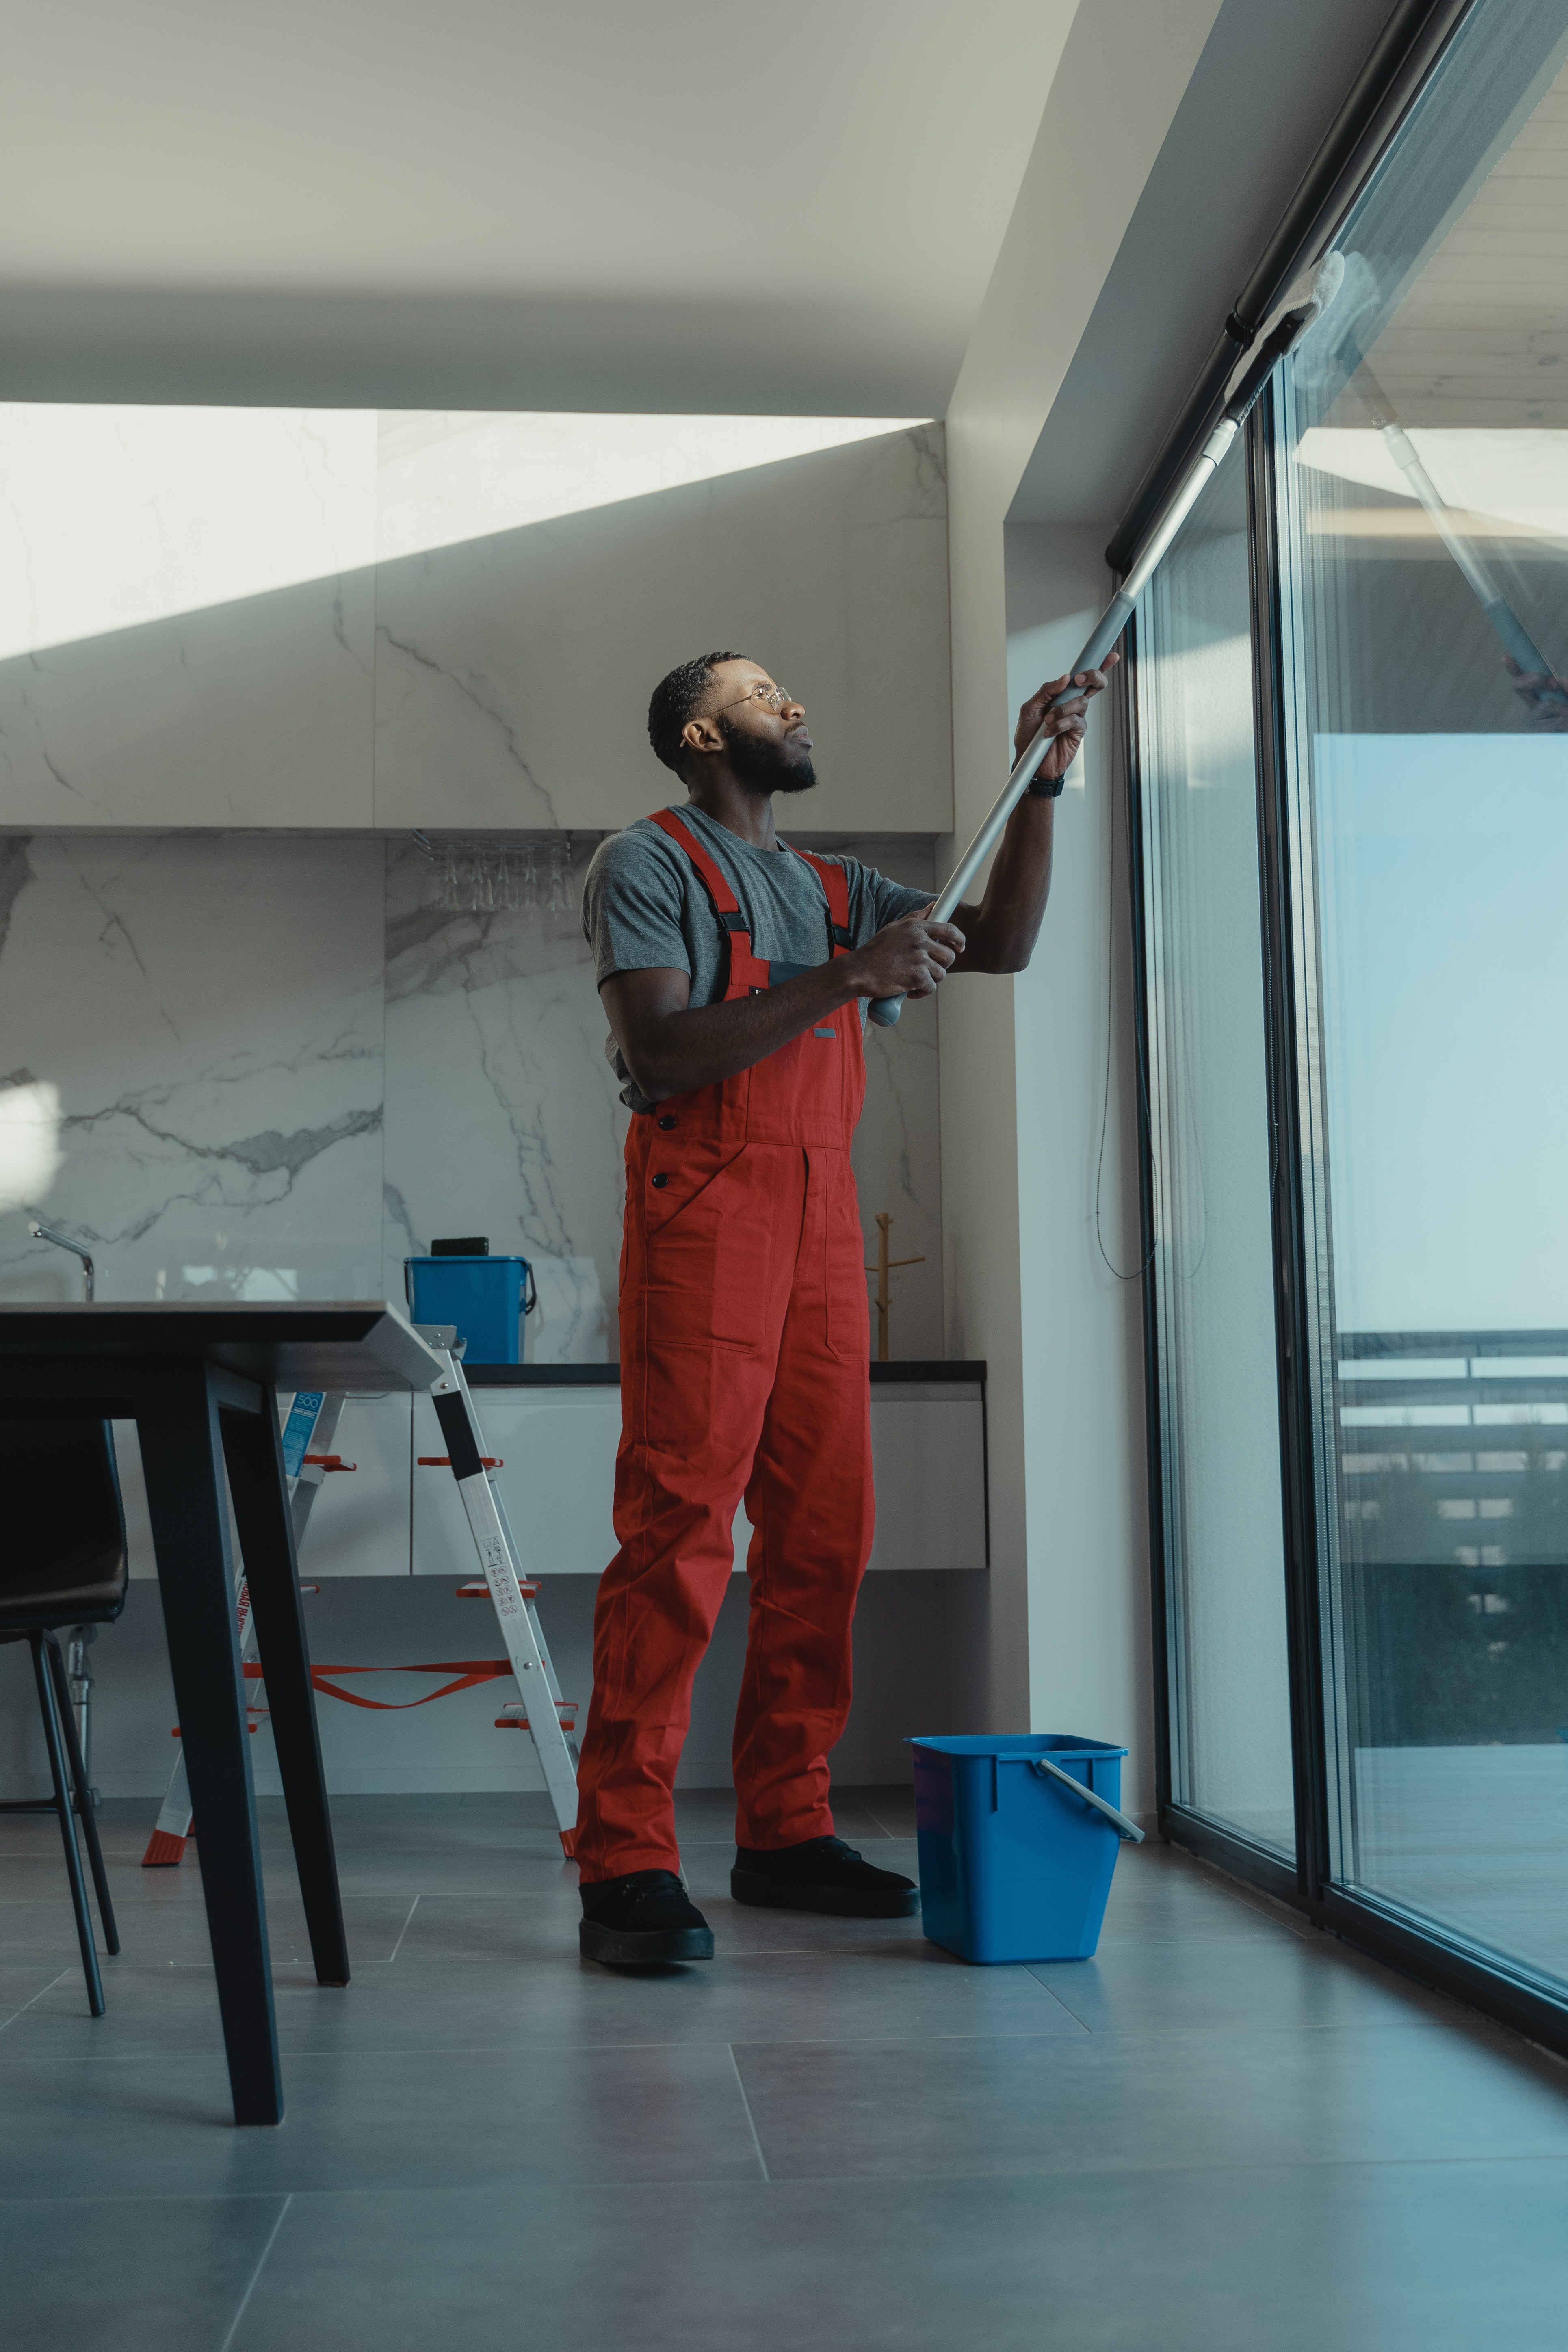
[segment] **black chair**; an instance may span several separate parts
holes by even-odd
[[[58,1633],[59,1627],[112,1622],[124,1608],[128,1580],[127,1543],[110,1424],[79,1420],[0,1420],[0,1495],[5,1498],[0,1524],[0,1643],[28,1642],[55,1790],[54,1798],[0,1802],[2,1811],[55,1811],[59,1820],[91,2013],[101,2017],[105,2003],[74,1823],[72,1789],[83,1828],[108,1952],[121,1948]]]

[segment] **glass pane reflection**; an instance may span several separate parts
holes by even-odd
[[[1145,597],[1138,619],[1139,767],[1142,803],[1157,1296],[1173,1793],[1179,1802],[1294,1860],[1295,1843],[1274,1325],[1246,477],[1237,448],[1206,490]]]
[[[1568,1236],[1562,1201],[1568,1138],[1561,1023],[1568,999],[1568,696],[1548,680],[1568,669],[1568,8],[1495,4],[1477,8],[1442,75],[1346,235],[1347,282],[1280,394],[1287,425],[1279,458],[1299,940],[1305,940],[1300,1035],[1316,1289],[1319,1509],[1330,1690],[1335,1874],[1538,1972],[1568,1979]]]

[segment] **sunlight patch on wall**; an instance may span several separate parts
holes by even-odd
[[[1568,432],[1546,428],[1489,429],[1414,427],[1407,436],[1457,520],[1489,535],[1568,538]],[[1389,493],[1415,503],[1411,485],[1376,427],[1341,428],[1318,425],[1305,432],[1294,455],[1297,464],[1353,484]]]
[[[900,431],[927,420],[636,415],[428,413],[383,412],[380,420],[377,484],[377,557],[386,561]]]
[[[17,656],[569,515],[908,429],[921,419],[443,413],[0,404],[0,660]]]

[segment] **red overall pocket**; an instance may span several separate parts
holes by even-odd
[[[761,1344],[766,1330],[774,1222],[754,1155],[745,1148],[708,1175],[700,1162],[672,1165],[662,1188],[649,1173],[643,1256],[650,1350],[667,1346],[752,1348]]]

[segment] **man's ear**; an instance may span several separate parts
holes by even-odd
[[[722,749],[724,739],[713,718],[703,716],[689,719],[682,730],[680,740],[685,747],[700,755],[713,753]]]

